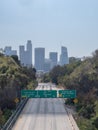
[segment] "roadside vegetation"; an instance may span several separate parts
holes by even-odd
[[[3,55],[4,54],[0,54],[0,127],[4,125],[4,124],[8,119],[13,112],[13,110],[15,110],[17,105],[21,100],[21,90],[24,89],[33,89],[35,88],[37,84],[36,79],[36,70],[33,68],[22,67],[20,64],[20,61],[19,61],[17,56],[8,57]]]
[[[77,112],[77,115],[76,120],[78,125],[80,129],[81,130],[98,130],[98,50],[96,50],[92,55],[92,57],[85,58],[83,61],[78,60],[74,58],[71,58],[70,62],[71,63],[67,65],[60,67],[62,66],[57,66],[52,69],[50,73],[44,75],[43,80],[43,81],[48,82],[52,82],[57,84],[58,85],[62,86],[66,89],[73,89],[77,90],[77,98],[78,102],[76,104],[72,101],[75,99],[68,99],[66,103],[67,104],[74,106]]]

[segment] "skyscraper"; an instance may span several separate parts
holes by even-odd
[[[32,44],[31,40],[28,40],[27,43],[27,51],[26,49],[27,53],[27,61],[28,67],[31,67],[32,65]]]
[[[20,47],[19,45],[19,57],[20,59],[21,65],[25,66],[25,48],[22,44]]]
[[[39,70],[44,71],[44,67],[45,59],[45,48],[35,48],[35,67],[37,71]]]
[[[25,47],[22,45],[23,46],[19,46],[19,53],[21,64],[21,65],[29,67],[32,67],[32,45],[31,40],[28,40],[27,43],[27,47],[25,51]]]
[[[49,58],[51,61],[51,69],[55,66],[57,65],[58,57],[58,56],[57,52],[50,52],[49,54]]]
[[[61,49],[60,62],[61,67],[62,66],[66,64],[69,64],[68,54],[67,49],[66,47],[62,46]]]
[[[44,68],[44,72],[49,72],[51,68],[51,60],[49,59],[45,59]]]

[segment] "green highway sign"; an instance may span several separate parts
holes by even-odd
[[[59,90],[59,98],[76,98],[76,90]]]
[[[55,90],[39,90],[39,93],[40,97],[47,98],[57,98],[57,91]]]
[[[21,97],[35,98],[57,98],[57,91],[55,90],[21,90]]]
[[[21,97],[25,97],[32,98],[33,97],[38,98],[39,94],[38,96],[38,91],[34,90],[21,90]]]
[[[76,90],[21,90],[21,97],[34,98],[76,98]]]

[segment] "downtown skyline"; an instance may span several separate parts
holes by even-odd
[[[31,40],[33,44],[33,48],[40,47],[45,47],[46,49],[46,57],[48,57],[48,53],[51,51],[57,51],[60,55],[60,47],[65,45],[68,49],[68,53],[70,57],[72,56],[77,57],[90,56],[97,48],[98,50],[98,35],[97,37],[98,31],[98,10],[97,6],[98,4],[98,0],[81,0],[83,1],[75,0],[60,0],[62,1],[56,0],[52,1],[52,0],[12,0],[7,1],[5,0],[0,0],[0,48],[4,48],[6,46],[12,46],[12,48],[18,50],[18,46],[20,45],[24,45],[24,44],[27,39],[31,39]]]
[[[40,60],[42,60],[43,58],[44,62],[42,63],[43,65],[45,61],[46,63],[50,62],[49,60],[51,60],[51,62],[52,63],[50,69],[52,66],[52,68],[57,65],[57,64],[63,66],[61,65],[68,64],[69,62],[69,60],[65,58],[68,58],[68,51],[66,47],[62,46],[61,47],[60,56],[57,51],[51,51],[48,53],[48,57],[46,57],[46,48],[42,47],[38,47],[34,48],[32,46],[32,42],[31,40],[27,40],[27,43],[24,45],[19,45],[18,50],[13,49],[15,50],[13,50],[12,46],[6,46],[3,48],[1,48],[1,49],[6,56],[17,55],[20,61],[21,61],[21,65],[30,67],[30,66],[34,65],[32,66],[38,66],[38,65],[41,61],[40,62],[35,60],[38,58]],[[38,53],[37,51],[38,49]]]
[[[45,48],[46,54],[45,52],[45,57],[48,58],[49,58],[49,52],[58,52],[58,55],[60,55],[61,51],[61,46],[66,46],[68,50],[68,56],[70,57],[74,57],[79,58],[92,56],[92,53],[96,50],[98,49],[98,46],[96,45],[97,46],[89,45],[88,49],[86,45],[83,45],[82,47],[78,45],[74,51],[74,45],[69,45],[68,43],[64,43],[66,44],[59,42],[61,43],[56,44],[54,48],[50,46],[48,48],[47,45],[45,43],[41,42],[35,42],[37,43],[32,42],[32,51],[34,57],[34,48],[38,48],[40,47]],[[20,42],[17,43],[19,44],[13,44],[18,42],[11,42],[13,43],[9,42],[4,42],[0,43],[0,48],[4,49],[6,46],[11,46],[13,50],[17,50],[17,55],[19,55],[19,46],[21,45],[25,46],[27,44],[25,44],[27,40]],[[84,47],[86,50],[86,51],[83,49]],[[32,41],[31,38],[30,40]]]

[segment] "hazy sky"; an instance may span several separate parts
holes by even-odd
[[[98,0],[0,0],[0,48],[2,47],[3,48],[7,45],[11,45],[14,49],[18,49],[19,44],[20,45],[26,45],[26,41],[29,39],[32,40],[33,48],[38,47],[45,47],[46,49],[46,54],[47,56],[49,51],[56,51],[60,53],[60,49],[61,45],[65,46],[68,48],[69,56],[74,56],[78,57],[91,55],[92,52],[96,49],[98,49]]]

